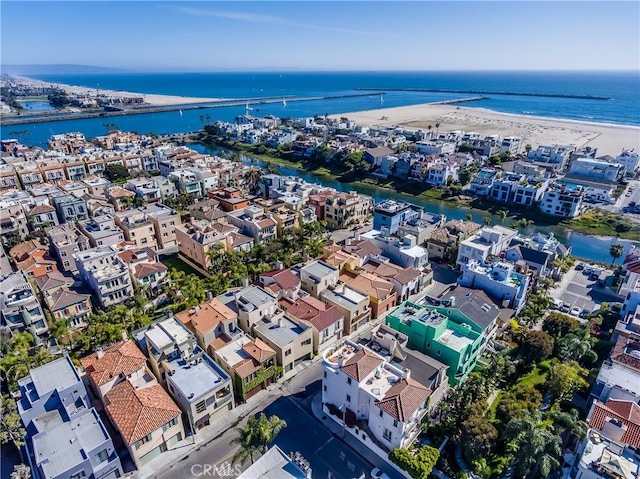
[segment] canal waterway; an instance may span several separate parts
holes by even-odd
[[[315,183],[344,192],[353,191],[372,196],[377,203],[386,199],[404,200],[420,206],[429,212],[445,215],[447,219],[456,219],[463,220],[470,214],[473,221],[482,224],[483,218],[490,216],[493,224],[501,224],[502,220],[497,216],[484,211],[463,206],[402,194],[388,189],[365,185],[354,185],[337,181],[309,172],[282,165],[278,165],[279,174],[299,177],[310,183]],[[603,237],[580,234],[560,225],[548,226],[541,226],[533,224],[523,228],[518,228],[521,233],[530,234],[538,231],[553,235],[564,244],[572,246],[572,254],[577,257],[589,261],[607,263],[612,262],[609,253],[610,246],[615,243],[622,244],[626,253],[633,245],[640,246],[640,242],[612,237]],[[231,152],[220,147],[200,144],[191,144],[190,147],[200,152],[221,156],[228,156]],[[243,162],[259,166],[266,167],[264,162],[246,155],[240,155]],[[505,226],[511,227],[511,221],[508,219],[503,222]],[[624,255],[616,261],[621,264]]]

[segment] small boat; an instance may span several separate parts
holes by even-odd
[[[381,93],[380,96],[380,103],[384,103],[384,99],[383,95],[385,94]]]
[[[287,100],[283,99],[283,107],[286,107],[287,106],[286,101]]]
[[[181,117],[183,116],[183,112],[180,108],[179,113]]]

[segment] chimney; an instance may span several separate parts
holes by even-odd
[[[242,281],[242,285],[245,289],[246,288],[249,286],[249,281],[248,277],[244,277]]]
[[[402,375],[402,378],[406,380],[410,379],[410,369],[406,368],[405,368]]]
[[[358,241],[361,239],[360,233],[358,232],[356,232],[355,235],[355,240]]]
[[[208,301],[210,301],[214,298],[213,297],[212,291],[206,291],[206,297]]]
[[[277,270],[281,270],[283,269],[283,265],[282,261],[278,260],[277,260],[275,264],[276,271]]]
[[[96,351],[96,356],[99,360],[100,359],[104,356],[104,350],[102,348],[98,348]]]
[[[278,319],[278,327],[283,328],[284,326],[284,319],[281,315]]]
[[[127,341],[129,339],[127,334],[126,330],[123,329],[121,332],[121,336],[123,341]]]

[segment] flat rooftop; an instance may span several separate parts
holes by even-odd
[[[63,357],[43,365],[30,371],[30,377],[37,391],[40,396],[55,389],[61,390],[69,387],[81,381],[76,369],[68,358]]]
[[[337,288],[333,290],[326,290],[321,293],[321,297],[332,303],[345,308],[345,309],[352,310],[357,308],[358,304],[369,298],[361,294],[350,288],[345,286],[346,287]]]
[[[162,349],[172,344],[172,343],[181,344],[187,341],[192,337],[191,333],[187,330],[173,317],[156,322],[150,325],[145,334],[149,341],[157,348]]]
[[[451,329],[447,329],[444,333],[437,338],[438,342],[445,345],[454,350],[459,352],[463,350],[467,347],[472,345],[474,341],[470,338],[467,337]]]
[[[437,312],[437,311],[415,305],[406,304],[395,309],[390,314],[403,322],[414,321],[418,321],[425,324],[429,324],[436,326],[447,320],[446,316]]]
[[[283,315],[272,321],[264,319],[260,322],[256,323],[254,327],[256,331],[268,338],[282,348],[297,340],[300,335],[310,327],[299,323],[297,323]]]
[[[315,261],[311,263],[302,267],[301,270],[308,274],[317,278],[322,278],[338,270],[330,265],[321,261]]]
[[[168,363],[172,373],[167,375],[167,379],[181,392],[182,396],[191,402],[195,401],[204,395],[215,390],[230,380],[229,376],[204,353],[201,361],[190,361],[179,358]],[[198,348],[195,352],[202,352]]]

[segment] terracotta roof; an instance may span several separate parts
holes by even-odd
[[[283,289],[294,289],[300,285],[300,279],[289,269],[283,269],[279,270],[274,270],[264,273],[260,274],[260,279],[265,278],[271,278]]]
[[[121,187],[114,187],[109,190],[108,195],[112,197],[112,198],[131,197],[135,196],[135,193],[131,191]]]
[[[199,332],[205,334],[217,327],[220,322],[233,320],[237,317],[236,313],[218,299],[215,298],[200,305],[198,310],[194,308],[175,314],[176,318],[191,329]]]
[[[260,364],[264,362],[268,359],[276,354],[272,348],[259,338],[255,338],[252,342],[245,344],[242,348],[248,355],[254,359]]]
[[[146,362],[146,357],[131,340],[117,342],[103,351],[102,357],[98,358],[98,354],[95,353],[80,359],[80,361],[85,370],[95,384],[100,386],[108,382],[114,377],[120,374],[128,375],[136,371],[145,366]]]
[[[610,419],[614,419],[624,424],[627,428],[622,437],[621,442],[640,448],[640,406],[632,401],[614,400],[610,400],[605,404],[596,400],[588,421],[589,426],[602,430],[606,422]]]
[[[136,390],[128,381],[123,381],[105,395],[107,404],[106,408],[109,415],[127,443],[131,445],[158,429],[172,419],[181,415],[181,411],[171,398],[159,384]]]
[[[261,228],[266,228],[274,226],[276,226],[276,224],[274,220],[270,218],[260,220],[255,223]]]
[[[38,289],[43,292],[48,290],[65,286],[69,286],[73,285],[74,281],[72,277],[65,276],[60,272],[56,270],[35,278],[34,279]]]
[[[141,278],[155,273],[166,272],[168,268],[162,263],[143,263],[136,266],[134,272],[134,277]]]
[[[634,355],[628,354],[632,351],[640,351],[640,342],[638,342],[620,335],[611,353],[610,358],[611,360],[622,364],[638,371],[640,371],[640,357],[635,357]]]
[[[9,250],[9,255],[18,261],[23,261],[35,251],[40,250],[47,251],[47,247],[43,245],[37,240],[29,240],[18,244]]]
[[[383,361],[382,359],[365,349],[361,349],[346,361],[340,369],[346,374],[353,379],[360,381],[377,368]]]
[[[339,279],[353,289],[361,293],[374,298],[382,299],[394,293],[393,284],[386,280],[367,272],[359,274],[348,272],[343,272],[339,277]]]
[[[56,211],[54,210],[56,209],[49,205],[43,204],[44,205],[40,205],[36,206],[29,211],[29,215],[34,215]]]
[[[299,298],[293,303],[286,299],[282,299],[279,304],[284,310],[296,319],[308,321],[317,331],[322,331],[345,316],[334,306],[328,305],[317,299],[310,296],[309,297]]]
[[[246,358],[232,366],[233,368],[238,375],[241,379],[248,377],[251,374],[256,371],[260,368],[260,364],[256,362],[253,358]]]
[[[343,248],[346,252],[354,254],[360,257],[363,257],[369,255],[378,255],[382,253],[382,249],[375,245],[372,241],[364,239],[365,240],[352,240],[350,245],[345,245]]]
[[[143,248],[135,248],[127,249],[118,253],[118,255],[125,263],[129,264],[135,262],[135,255],[143,251],[146,251],[148,260],[156,261],[157,253],[150,248],[145,247]],[[136,242],[131,242],[134,244]]]
[[[408,379],[402,379],[394,384],[387,392],[384,398],[376,403],[379,408],[395,419],[404,422],[408,421],[412,414],[422,406],[431,393],[427,387],[410,378]]]
[[[211,349],[215,351],[221,348],[230,342],[231,342],[231,338],[230,338],[224,333],[217,337],[212,341],[211,341],[209,345]]]

